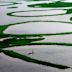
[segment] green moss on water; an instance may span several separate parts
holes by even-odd
[[[31,45],[61,45],[68,46],[72,46],[72,44],[62,43],[31,43],[29,42],[40,40],[44,39],[43,38],[35,39],[32,40],[28,39],[28,40],[24,38],[30,37],[34,37],[39,36],[37,37],[48,36],[55,35],[59,35],[72,34],[72,32],[56,33],[48,34],[4,34],[3,32],[6,28],[10,26],[24,23],[24,24],[28,23],[37,22],[58,22],[60,21],[29,21],[27,22],[22,22],[18,23],[20,22],[16,23],[7,25],[0,26],[0,38],[12,37],[12,39],[7,39],[3,41],[0,42],[0,48],[12,47],[17,46]],[[67,23],[72,24],[72,22],[60,22],[61,23]],[[21,39],[17,40],[16,38],[22,38],[22,37],[25,39]]]
[[[63,33],[56,33],[52,34],[54,33],[50,34],[20,34],[22,35],[14,34],[0,34],[0,38],[13,37],[25,37],[23,38],[32,37],[39,37],[46,36],[50,36],[61,35],[65,35],[72,34],[72,32],[65,32]]]
[[[72,46],[72,43],[66,43],[54,42],[39,42],[35,43],[31,43],[27,45],[56,45],[67,46]]]
[[[8,7],[8,9],[12,9],[17,8],[19,7]]]
[[[0,25],[0,34],[4,32],[3,31],[10,25]]]
[[[44,40],[42,39],[26,39],[20,40],[22,39],[17,40],[13,39],[13,40],[10,39],[6,40],[8,39],[5,40],[1,42],[0,41],[0,46],[1,50],[3,48],[8,48],[18,46],[23,46],[30,45],[28,46],[33,45],[53,45],[66,46],[72,46],[72,43],[68,43],[56,42],[39,42],[35,43],[34,41]],[[12,41],[9,41],[10,40]],[[34,43],[33,44],[33,42],[34,42]]]
[[[25,61],[34,63],[43,65],[53,67],[61,69],[65,69],[70,68],[70,67],[62,65],[52,63],[48,62],[42,61],[35,59],[32,58],[24,55],[22,55],[16,52],[9,50],[1,50],[3,53],[11,57],[20,59]]]
[[[47,36],[51,36],[55,35],[53,36],[58,35],[63,35],[72,34],[72,32],[63,32],[65,33],[60,33],[48,34],[23,34],[19,35],[15,34],[0,34],[0,38],[13,37],[25,37],[23,38],[32,37],[38,37]]]
[[[3,3],[9,3],[11,4],[6,4],[0,5],[1,6],[6,6],[13,5],[20,4],[22,3],[10,2],[0,2]]]
[[[61,23],[72,24],[72,22],[68,22],[60,21],[26,21],[28,22],[19,22],[6,25],[1,25],[0,28],[0,38],[13,37],[34,37],[38,36],[39,37],[46,36],[57,35],[61,35],[72,34],[72,32],[68,32],[58,33],[54,33],[50,34],[52,33],[48,34],[6,34],[2,32],[5,30],[10,26],[14,25],[23,24],[24,23],[24,24],[28,23],[39,22],[54,22]]]
[[[58,2],[50,3],[46,3],[34,4],[28,5],[28,7],[46,7],[51,8],[52,6],[52,8],[65,7],[72,7],[72,3],[70,2],[66,3],[68,2],[64,2],[56,1]]]
[[[37,41],[45,39],[43,38],[37,38],[31,39],[23,37],[24,38],[18,37],[20,38],[15,37],[17,38],[12,38],[6,39],[2,41],[0,41],[0,48],[4,48],[17,46],[24,46],[29,44],[34,41]]]
[[[36,15],[28,16],[24,15],[26,16],[23,15],[19,16],[21,15],[16,15],[13,13],[17,13],[26,12],[30,12],[43,11],[50,11],[55,10],[59,10],[61,9],[52,9],[50,10],[34,10],[22,11],[18,11],[7,13],[8,16],[19,17],[40,17],[51,16],[64,15],[66,14],[64,13],[58,14],[46,15],[48,14],[42,15]],[[66,10],[67,9],[63,9],[61,10]]]
[[[72,22],[72,17],[70,19]]]
[[[72,8],[70,9],[68,9],[66,13],[67,14],[72,14]]]

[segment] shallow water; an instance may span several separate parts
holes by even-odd
[[[39,41],[32,42],[34,43],[41,42],[52,42],[65,43],[72,43],[72,34],[68,34],[70,35],[61,35],[49,36],[44,36],[42,37],[46,39]]]
[[[59,69],[56,69],[51,67],[47,67],[35,64],[26,62],[21,60],[12,58],[3,54],[4,53],[0,53],[0,72],[49,72],[47,71],[52,72],[58,72],[59,71],[60,72]]]
[[[47,11],[38,11],[32,12],[34,11],[28,12],[30,11],[26,12],[28,11],[24,12],[17,12],[12,14],[12,15],[19,16],[34,16],[38,15],[36,16],[41,15],[52,15],[57,14],[55,15],[59,14],[63,14],[67,12],[63,10],[49,10]]]
[[[67,46],[66,48],[66,46],[62,46],[50,45],[51,46],[47,45],[41,45],[43,46],[38,45],[40,46],[34,45],[36,46],[22,46],[16,47],[12,47],[8,49],[5,50],[12,50],[18,52],[18,53],[26,55],[39,60],[46,61],[58,64],[65,65],[72,67],[72,48]],[[34,52],[34,54],[30,55],[27,54],[33,50]]]
[[[72,25],[67,23],[68,24],[64,23],[52,22],[32,22],[28,23],[24,24],[24,23],[19,25],[15,25],[7,28],[4,32],[6,34],[49,34],[52,33],[50,34],[55,33],[59,33],[68,32],[72,32]]]
[[[9,25],[17,23],[17,24],[15,25],[13,25],[7,28],[4,32],[4,33],[13,34],[38,34],[43,33],[41,34],[48,33],[46,34],[50,33],[49,34],[55,33],[68,32],[72,32],[72,27],[70,19],[72,15],[72,14],[64,14],[66,13],[67,9],[72,8],[72,7],[68,7],[58,8],[54,9],[56,8],[30,8],[26,6],[29,4],[44,3],[48,3],[54,1],[59,1],[57,0],[54,0],[50,1],[38,1],[40,2],[36,1],[35,2],[31,1],[16,1],[16,2],[20,3],[22,4],[9,5],[13,3],[0,3],[0,5],[4,5],[5,6],[0,6],[0,25],[6,25],[11,24]],[[21,54],[22,54],[32,57],[36,59],[50,62],[63,65],[66,65],[72,68],[72,49],[70,45],[70,47],[68,46],[60,46],[50,45],[52,46],[47,45],[37,46],[39,45],[36,45],[32,46],[19,46],[15,47],[7,48],[7,50],[12,50]],[[56,68],[50,67],[48,67],[32,63],[27,62],[14,58],[8,56],[3,54],[4,53],[0,53],[0,72],[7,72],[5,71],[10,72],[72,72],[72,69],[61,70]],[[57,42],[64,43],[62,42],[67,43],[72,43],[72,35],[70,34],[68,35],[63,35],[47,36],[42,36],[46,39],[39,41],[35,41],[35,43],[38,42]],[[20,13],[13,13],[14,16],[7,15],[7,13],[11,13],[12,12],[18,12]],[[28,53],[32,51],[33,50],[34,50],[34,54],[32,55],[28,55]],[[9,2],[13,2],[13,1],[13,0],[3,0],[1,1]],[[47,16],[48,15],[58,14],[62,14],[63,12],[63,15]],[[71,0],[64,0],[66,1],[62,1],[65,2],[71,2]],[[20,17],[21,16],[34,16],[32,17]],[[20,25],[20,21],[21,22],[27,22],[27,21],[30,23],[21,23]],[[6,38],[4,39],[0,39],[0,41],[2,41],[6,39]],[[29,11],[27,12],[19,12],[20,11]],[[15,8],[9,8],[11,7],[17,7]],[[37,22],[31,22],[33,21],[39,21]],[[50,21],[50,22],[44,22],[45,21]],[[38,15],[39,17],[34,17]],[[56,22],[51,22],[52,21],[54,21]],[[17,17],[15,16],[19,16],[19,17]],[[47,10],[52,10],[50,11]],[[41,15],[46,15],[44,16]],[[18,24],[19,23],[19,25],[16,25]],[[64,10],[65,8],[66,10]],[[41,16],[39,16],[40,14]],[[15,1],[15,0],[14,1],[15,3]]]

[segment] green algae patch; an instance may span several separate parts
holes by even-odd
[[[2,32],[10,25],[0,25],[0,33],[4,33]]]
[[[63,32],[65,33],[60,33],[48,34],[19,34],[21,35],[15,34],[0,34],[0,38],[13,37],[25,37],[23,38],[32,37],[38,37],[47,36],[60,35],[65,35],[72,34],[72,32]]]
[[[65,7],[72,7],[72,3],[70,2],[66,3],[68,2],[64,2],[56,1],[58,2],[50,3],[46,3],[34,4],[28,5],[28,7],[51,7],[49,8],[53,7],[52,8]]]
[[[19,40],[14,39],[10,40],[12,39],[7,39],[5,40],[0,42],[0,47],[1,49],[6,48],[10,47],[8,48],[18,46],[23,46],[30,45],[28,46],[33,45],[52,45],[65,46],[72,46],[72,43],[65,43],[53,42],[45,42],[33,43],[35,41],[44,40],[42,39],[22,39],[24,40],[19,39]]]
[[[28,62],[39,64],[52,67],[61,69],[65,69],[70,68],[70,67],[58,64],[56,64],[48,62],[42,61],[35,59],[32,58],[25,55],[22,55],[16,52],[9,50],[1,50],[0,52],[2,52],[7,55],[11,57],[20,59],[25,61]]]
[[[67,14],[72,14],[72,8],[70,9],[68,9],[66,13]]]
[[[12,38],[6,39],[2,41],[0,41],[0,48],[4,48],[17,46],[24,46],[29,44],[33,41],[37,41],[45,39],[43,38],[33,38],[35,39],[24,38],[18,37],[20,38],[15,37],[17,38]]]
[[[72,22],[72,17],[70,19]]]
[[[51,34],[52,33],[48,34],[6,34],[2,32],[7,29],[9,26],[16,25],[24,23],[27,24],[25,23],[38,22],[55,22],[64,23],[68,24],[66,23],[72,24],[72,22],[68,22],[60,21],[28,21],[26,22],[22,22],[12,23],[8,25],[0,25],[0,38],[13,37],[38,37],[36,36],[40,37],[45,36],[57,35],[61,35],[72,34],[72,32],[68,32],[58,33],[53,33]],[[72,18],[71,19],[72,21]]]
[[[8,7],[8,9],[12,9],[17,8],[19,7]]]
[[[5,3],[5,4],[0,5],[0,6],[9,6],[9,5],[16,5],[16,4],[20,4],[20,3],[16,3],[16,2],[3,2],[3,3]],[[6,4],[9,3],[9,4]],[[2,3],[2,2],[1,2]]]
[[[25,22],[20,22],[7,25],[1,25],[0,28],[0,38],[13,37],[35,37],[39,36],[37,37],[48,36],[57,35],[61,35],[72,34],[72,32],[68,32],[56,33],[44,34],[8,34],[2,33],[10,26],[20,24],[25,23],[38,22],[55,22],[64,23],[68,24],[66,23],[72,24],[72,22],[67,22],[55,21],[29,21]]]
[[[0,38],[12,37],[11,35],[0,33]]]
[[[27,11],[15,11],[15,12],[10,12],[10,13],[7,13],[8,16],[14,16],[14,17],[44,17],[44,16],[57,16],[57,15],[64,15],[66,12],[65,13],[66,9],[63,9],[61,10],[61,9],[51,9],[51,10],[27,10]],[[58,10],[58,13],[57,13],[57,10]],[[44,11],[45,11],[45,14],[44,14]],[[54,11],[56,11],[55,14]],[[21,15],[18,15],[18,14],[21,14]],[[35,12],[37,12],[37,14]],[[53,13],[52,13],[53,10]],[[42,11],[42,14],[41,14]],[[59,12],[61,12],[59,13]],[[24,13],[22,14],[22,13]],[[40,12],[40,13],[39,13]],[[27,14],[26,14],[27,13]],[[23,14],[24,14],[24,15]]]
[[[52,42],[38,42],[40,43],[36,42],[38,43],[31,43],[28,45],[56,45],[67,46],[72,46],[72,43],[64,43]]]

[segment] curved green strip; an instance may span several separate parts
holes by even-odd
[[[9,25],[0,25],[0,34],[3,34],[3,31],[7,28],[8,28]]]
[[[0,36],[0,38],[13,37],[37,37],[48,36],[52,36],[59,35],[63,35],[72,34],[72,32],[67,32],[63,33],[59,33],[49,34],[19,34],[21,35],[15,34],[5,34],[1,33]]]
[[[72,22],[72,17],[70,19]]]
[[[13,4],[11,1],[11,4],[6,4],[0,5],[1,6],[5,6],[14,5],[19,4],[21,3],[17,3],[13,2]],[[6,3],[8,3],[7,1]]]
[[[8,7],[8,9],[19,8],[17,7]]]
[[[32,58],[25,55],[22,55],[16,52],[9,50],[2,50],[0,51],[7,55],[11,57],[20,59],[25,61],[34,63],[43,65],[52,67],[60,69],[66,69],[71,67],[69,67],[64,65],[56,64],[49,62],[42,61],[35,59]]]
[[[67,8],[67,13],[65,14],[72,14],[72,8],[68,9]]]
[[[4,48],[17,46],[27,45],[31,43],[29,42],[35,41],[39,41],[45,39],[43,38],[38,38],[30,39],[26,37],[11,37],[13,38],[5,39],[2,41],[0,41],[0,47],[1,49]]]
[[[6,25],[9,26],[16,25],[24,23],[24,24],[28,23],[37,22],[55,22],[60,23],[64,23],[69,24],[67,23],[72,24],[72,22],[70,22],[58,21],[48,20],[50,21],[45,20],[47,21],[39,20],[40,21],[36,20],[38,21],[31,21],[21,22],[13,23]],[[4,25],[3,24],[3,26],[4,26]]]
[[[13,34],[5,34],[2,32],[10,26],[20,24],[25,23],[23,24],[34,22],[57,22],[64,23],[69,24],[67,23],[72,24],[72,22],[68,22],[56,21],[26,21],[28,22],[23,22],[13,23],[8,25],[4,25],[0,26],[0,38],[4,37],[2,38],[7,37],[13,37],[11,36],[16,37],[21,37],[28,36],[26,37],[31,36],[45,36],[49,35],[47,36],[52,35],[59,35],[72,34],[72,32],[57,33],[47,34],[19,34],[21,35]]]
[[[8,16],[21,17],[37,17],[50,16],[54,16],[61,15],[65,15],[66,13],[57,14],[47,15],[48,14],[44,15],[39,15],[29,16],[25,16],[13,15],[14,13],[25,12],[32,12],[36,11],[34,12],[39,11],[45,11],[58,10],[68,10],[66,9],[52,9],[50,10],[34,10],[22,11],[18,11],[7,13]]]
[[[70,2],[71,3],[67,2],[69,3],[65,2],[64,2],[56,1],[58,2],[50,3],[46,3],[34,4],[28,5],[28,7],[33,7],[42,8],[40,7],[47,8],[53,8],[66,7],[72,7],[72,3]]]
[[[17,40],[16,38],[11,38],[13,39],[7,39],[3,41],[0,42],[0,47],[1,49],[6,48],[8,48],[18,46],[23,46],[30,45],[28,46],[33,45],[53,45],[66,46],[72,46],[72,43],[68,43],[56,42],[42,42],[36,43],[32,43],[30,42],[42,40],[45,38],[32,39],[21,39]]]
[[[66,46],[72,46],[72,43],[65,43],[53,42],[41,42],[37,43],[31,43],[27,45],[55,45]]]

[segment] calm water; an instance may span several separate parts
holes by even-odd
[[[27,23],[22,23],[18,25],[13,25],[7,28],[4,32],[4,33],[13,34],[31,34],[38,33],[36,34],[44,33],[42,34],[47,33],[53,33],[68,32],[72,32],[72,25],[68,23],[62,23],[65,22],[71,22],[70,19],[70,18],[72,15],[72,14],[64,15],[48,16],[44,16],[42,15],[47,15],[62,14],[66,13],[66,10],[62,10],[65,9],[69,9],[68,7],[62,8],[57,8],[57,10],[51,10],[56,8],[30,8],[26,6],[29,4],[41,3],[46,2],[44,3],[51,1],[51,2],[53,1],[57,1],[59,0],[54,0],[40,1],[30,2],[30,0],[20,1],[22,0],[0,0],[0,1],[11,2],[19,2],[22,4],[12,5],[7,5],[12,3],[0,3],[0,5],[6,5],[4,6],[0,6],[0,25],[5,25],[18,23],[23,22],[29,22]],[[54,63],[65,65],[72,67],[72,47],[66,46],[58,46],[54,45],[48,46],[49,45],[43,46],[45,45],[41,46],[37,46],[38,45],[34,46],[22,46],[9,48],[9,49],[7,47],[7,50],[11,50],[15,51],[21,54],[27,55],[28,57],[27,53],[32,51],[33,49],[35,53],[34,55],[30,55],[30,57],[37,58],[35,59],[47,61]],[[30,63],[17,59],[13,58],[3,54],[4,53],[0,53],[0,72],[72,72],[72,69],[61,70],[56,68],[43,66],[41,65]],[[41,41],[36,41],[39,42],[50,42],[67,43],[72,43],[72,34],[68,34],[70,35],[64,35],[48,36],[43,36],[45,39]],[[7,13],[11,13],[12,12],[16,12],[12,14],[16,16],[8,16]],[[72,0],[66,0],[63,2],[71,2]],[[44,21],[57,21],[55,22],[42,22]],[[10,7],[18,7],[16,8],[8,8]],[[34,21],[42,21],[40,22],[32,22]],[[22,16],[30,16],[28,17],[21,17]],[[20,11],[22,11],[24,12],[18,12]],[[27,11],[28,12],[25,12],[23,11]],[[52,11],[47,11],[50,10]],[[19,17],[17,17],[18,15]],[[58,10],[59,9],[61,10]],[[38,11],[35,11],[36,10]],[[40,17],[37,17],[38,16]]]

